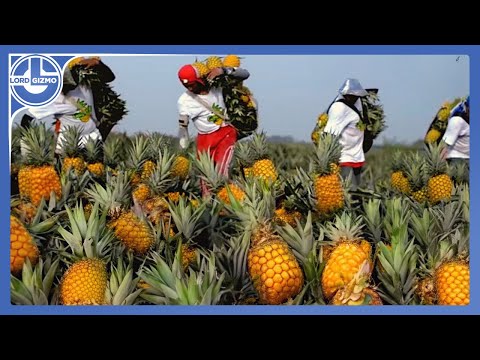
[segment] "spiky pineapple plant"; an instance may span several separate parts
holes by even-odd
[[[386,240],[380,241],[377,245],[377,274],[380,281],[379,292],[383,300],[390,304],[403,305],[413,304],[416,301],[414,297],[418,279],[418,267],[419,251],[414,239],[409,237],[408,226],[411,214],[411,210],[406,200],[399,198],[391,200],[387,200],[386,207],[387,214],[384,221],[384,229]]]
[[[64,305],[106,305],[106,294],[108,279],[107,264],[110,260],[111,255],[113,234],[105,225],[105,215],[99,216],[98,211],[99,207],[96,203],[87,222],[82,206],[79,204],[72,209],[66,207],[68,222],[66,226],[58,226],[58,232],[62,239],[67,245],[66,249],[61,253],[63,259],[68,266],[62,277],[60,284],[60,302]]]
[[[250,183],[246,191],[247,197],[243,205],[233,199],[232,204],[229,208],[240,220],[240,227],[250,235],[250,245],[247,255],[247,266],[249,274],[259,298],[260,303],[273,305],[285,303],[299,294],[304,284],[304,274],[294,254],[286,242],[275,230],[272,220],[275,207],[275,203],[271,188],[263,182],[258,180]]]
[[[29,200],[34,206],[38,206],[43,198],[48,201],[52,194],[56,199],[60,199],[62,195],[62,190],[60,178],[54,167],[54,138],[53,133],[46,128],[45,124],[35,124],[26,129],[22,129],[21,137],[24,144],[25,154],[21,167],[18,174],[19,190],[21,196]]]
[[[107,212],[109,217],[106,226],[112,229],[115,236],[124,246],[128,250],[137,255],[145,255],[154,243],[154,237],[150,226],[140,210],[130,207],[129,191],[129,187],[123,172],[120,172],[117,177],[113,178],[111,182],[106,184],[104,187],[98,183],[94,183],[86,192],[87,197],[94,203],[100,205],[102,210]]]
[[[59,138],[62,148],[62,156],[63,160],[62,167],[62,173],[69,173],[70,170],[73,170],[77,176],[81,176],[84,172],[86,168],[86,164],[84,159],[85,153],[85,144],[81,140],[81,135],[82,129],[79,127],[69,126],[60,134]]]
[[[103,144],[101,140],[98,139],[88,138],[85,144],[85,160],[87,169],[94,177],[98,178],[102,178],[104,174],[105,170],[105,166],[103,162],[104,161],[103,156]]]
[[[364,261],[371,262],[372,248],[370,244],[367,240],[363,239],[361,231],[364,225],[361,217],[354,217],[345,211],[340,215],[336,215],[334,221],[326,223],[324,230],[325,236],[328,240],[323,247],[323,257],[326,264],[322,273],[321,282],[322,290],[326,299],[331,299],[339,289],[347,285],[359,270]]]
[[[118,172],[118,165],[123,162],[123,154],[124,146],[123,142],[121,138],[117,136],[110,136],[104,143],[103,149],[105,170],[111,173]]]
[[[268,145],[266,137],[266,133],[262,131],[263,132],[257,132],[253,134],[250,143],[252,151],[252,161],[251,174],[254,178],[261,179],[269,183],[274,182],[278,179],[278,174],[275,165],[271,159],[269,154]]]
[[[444,151],[446,144],[442,142],[439,144],[431,144],[427,145],[426,154],[426,163],[425,170],[428,177],[427,189],[429,201],[432,205],[436,204],[441,201],[448,201],[451,197],[453,189],[453,182],[447,171],[447,164],[440,154]]]
[[[411,191],[409,182],[405,175],[405,163],[403,160],[405,154],[400,150],[395,150],[392,156],[391,168],[392,174],[391,172],[390,183],[391,187],[395,190],[408,195]]]
[[[420,203],[424,203],[428,200],[427,181],[427,177],[425,169],[425,159],[418,152],[414,152],[406,155],[403,162],[404,175],[408,182],[408,188],[413,199]]]
[[[344,207],[345,202],[344,195],[344,191],[341,178],[336,168],[339,162],[341,151],[341,145],[338,137],[328,133],[321,133],[320,140],[316,146],[314,160],[314,171],[313,178],[316,203],[316,209],[322,216],[329,215]]]
[[[59,266],[59,259],[52,261],[51,258],[47,258],[45,262],[41,257],[34,267],[29,260],[26,260],[25,264],[22,269],[21,276],[17,278],[11,274],[10,285],[11,302],[16,305],[43,305],[56,304],[56,300],[52,291]]]

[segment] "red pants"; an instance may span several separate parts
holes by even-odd
[[[212,133],[208,134],[197,134],[197,152],[209,151],[210,156],[213,158],[215,165],[219,164],[219,169],[221,174],[228,177],[229,167],[233,156],[235,144],[237,140],[237,131],[233,126],[227,125]],[[208,192],[202,181],[202,191],[205,196]]]

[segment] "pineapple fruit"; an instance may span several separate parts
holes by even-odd
[[[405,174],[405,163],[403,162],[403,158],[404,154],[400,150],[396,150],[392,157],[392,165],[391,167],[392,171],[390,179],[390,183],[392,188],[404,194],[410,194],[411,191],[409,182]]]
[[[438,298],[438,304],[443,305],[468,305],[470,301],[470,271],[469,264],[465,261],[455,260],[445,262],[435,271],[435,282]]]
[[[62,173],[68,173],[72,168],[76,175],[80,176],[84,173],[86,168],[86,164],[84,160],[84,146],[81,142],[81,129],[77,127],[69,126],[61,133],[61,142],[63,151],[62,155],[63,159],[62,169]]]
[[[129,187],[124,175],[121,171],[116,178],[104,188],[98,183],[92,184],[91,188],[86,190],[86,194],[93,203],[98,203],[104,209],[108,211],[109,219],[107,226],[112,229],[116,238],[124,245],[126,249],[137,255],[145,255],[154,243],[154,237],[149,225],[144,218],[143,214],[129,208],[130,203],[128,193]]]
[[[228,54],[230,55],[226,55],[223,60],[223,66],[226,67],[240,67],[241,64],[240,59],[238,56],[233,54]]]
[[[275,165],[269,156],[268,151],[268,145],[266,139],[266,134],[263,132],[259,133],[254,133],[252,137],[251,143],[253,154],[253,163],[251,173],[254,178],[258,178],[263,180],[267,182],[274,182],[278,179],[278,174]]]
[[[336,167],[339,162],[341,150],[341,146],[338,137],[327,133],[320,134],[321,139],[316,146],[315,153],[314,184],[314,189],[316,201],[316,208],[319,213],[323,215],[328,215],[344,207],[344,191],[341,179]]]
[[[210,70],[215,69],[213,68],[223,67],[223,63],[221,58],[217,56],[209,56],[205,61],[207,68]]]
[[[451,197],[453,189],[453,182],[451,178],[447,173],[447,162],[441,158],[441,153],[446,145],[442,143],[438,144],[440,145],[432,144],[427,145],[426,173],[428,177],[428,181],[427,186],[429,202],[433,205],[441,201],[448,201]]]
[[[207,76],[210,71],[210,70],[206,64],[202,62],[198,61],[196,61],[191,64],[198,72],[200,78]]]
[[[417,152],[407,155],[403,163],[404,175],[408,182],[408,188],[413,199],[420,203],[425,203],[428,199],[427,182],[425,168],[425,162],[421,155]]]
[[[371,255],[372,249],[370,243],[361,237],[361,230],[363,226],[360,217],[353,219],[351,215],[344,211],[341,215],[336,215],[334,222],[326,223],[325,234],[333,243],[332,245],[327,245],[326,265],[322,273],[321,284],[323,293],[326,299],[331,299],[339,289],[349,284],[360,269],[364,261],[371,263]]]
[[[64,260],[69,266],[60,280],[60,302],[64,305],[106,305],[106,293],[108,280],[107,265],[111,255],[111,242],[113,237],[111,232],[105,225],[105,219],[98,216],[98,204],[95,205],[87,223],[82,206],[77,205],[72,209],[66,207],[68,218],[67,227],[59,226],[58,231],[72,253],[63,252]]]
[[[47,202],[53,192],[58,200],[62,195],[62,190],[60,178],[53,165],[54,159],[53,146],[53,133],[47,130],[44,124],[38,125],[33,125],[27,129],[22,129],[22,139],[27,149],[24,160],[18,175],[20,196],[30,200],[34,207],[38,207],[43,197]]]
[[[268,224],[257,226],[251,237],[251,246],[248,252],[248,269],[250,276],[259,295],[260,302],[265,304],[276,305],[281,304],[298,294],[302,288],[304,283],[304,278],[302,270],[292,252],[285,241],[279,236],[273,233],[271,228]]]
[[[190,169],[190,162],[188,158],[184,155],[178,155],[175,159],[172,165],[171,172],[172,176],[177,177],[181,180],[185,180],[188,176]]]
[[[220,189],[218,193],[217,192],[217,197],[225,204],[231,204],[229,193],[230,192],[235,199],[240,202],[244,200],[246,195],[244,191],[237,185],[233,183],[229,183]]]
[[[31,264],[34,265],[38,262],[39,256],[39,250],[34,239],[23,223],[16,217],[10,214],[10,269],[12,274],[19,275],[21,272],[26,259],[28,258]]]
[[[96,140],[89,138],[85,144],[85,158],[87,165],[86,164],[87,169],[94,177],[101,178],[103,177],[105,170],[105,166],[103,163],[102,154],[103,146],[100,140]]]

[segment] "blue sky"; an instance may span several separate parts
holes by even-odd
[[[422,138],[436,111],[443,102],[469,93],[469,60],[468,56],[446,55],[245,55],[242,60],[242,66],[250,71],[251,77],[244,82],[253,92],[259,103],[260,113],[260,127],[270,135],[292,136],[295,140],[308,141],[317,117],[328,105],[336,95],[338,88],[347,77],[357,78],[365,88],[371,87],[380,88],[379,94],[387,117],[388,127],[378,140],[381,144],[385,138],[391,141],[410,143]],[[126,101],[129,113],[115,129],[132,133],[139,131],[157,131],[171,135],[177,135],[178,124],[176,103],[178,98],[184,90],[177,77],[177,72],[181,65],[195,61],[195,55],[171,55],[167,56],[102,56],[103,61],[111,67],[117,78],[112,84],[114,88]],[[190,134],[195,134],[194,127],[190,124]],[[198,55],[198,59],[204,59],[207,55]],[[214,54],[222,56],[227,54]]]

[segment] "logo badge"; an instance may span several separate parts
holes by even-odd
[[[23,105],[30,107],[37,107],[46,105],[55,100],[62,87],[62,77],[63,73],[58,63],[52,58],[48,56],[35,54],[21,57],[12,64],[9,79],[11,93],[17,102]]]

